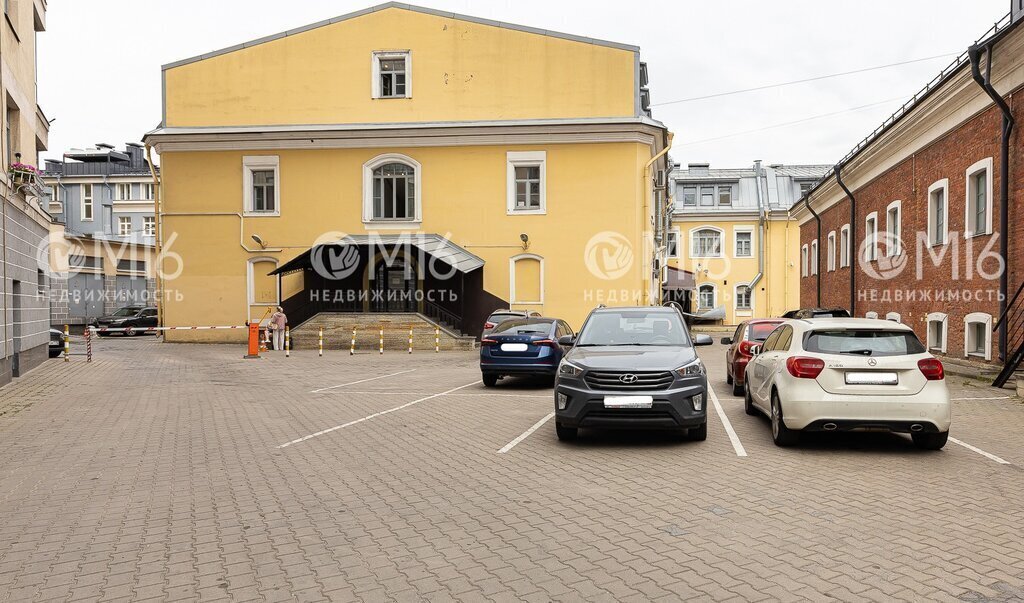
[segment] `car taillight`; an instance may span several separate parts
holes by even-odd
[[[793,376],[799,378],[808,378],[812,379],[817,378],[824,368],[825,364],[823,360],[815,358],[801,357],[789,357],[786,362],[786,366],[789,373]]]
[[[549,339],[540,339],[542,340],[537,340],[533,342],[534,345],[543,346],[550,346],[554,347],[557,343],[553,340]]]
[[[498,344],[496,340],[487,338],[482,338],[480,344],[481,346]]]
[[[755,344],[750,341],[741,341],[738,346],[738,352],[743,356],[752,356],[751,349]]]
[[[932,358],[925,358],[918,361],[918,367],[927,380],[944,380],[944,369],[942,364],[938,359]]]
[[[496,326],[495,323],[490,322],[486,321],[484,325],[484,329],[492,329]]]

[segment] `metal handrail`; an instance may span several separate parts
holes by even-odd
[[[1024,282],[1023,280],[1018,289],[1010,301],[1007,303],[1006,308],[997,321],[993,324],[993,331],[995,331],[1006,318],[1015,304],[1018,298],[1024,290]]]

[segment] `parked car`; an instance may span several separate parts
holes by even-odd
[[[753,319],[739,324],[732,337],[722,338],[721,343],[729,346],[726,351],[726,382],[732,385],[733,395],[743,395],[744,387],[744,371],[749,361],[752,357],[751,350],[753,346],[764,342],[773,330],[785,321],[779,319]]]
[[[830,318],[851,318],[850,312],[843,308],[804,308],[790,311],[783,314],[781,318],[790,319]]]
[[[573,331],[565,321],[557,318],[530,318],[505,319],[493,329],[489,335],[481,339],[480,352],[480,367],[484,386],[493,387],[501,377],[511,375],[533,375],[554,377],[564,353],[569,346],[559,343],[560,338],[573,335]]]
[[[491,313],[485,321],[481,335],[481,338],[488,336],[493,331],[495,327],[503,321],[508,319],[519,318],[525,318],[529,317],[529,313],[525,311],[512,310],[508,309],[499,309]]]
[[[49,358],[55,358],[61,356],[64,351],[64,334],[61,330],[50,328],[49,333],[48,352]]]
[[[572,347],[559,365],[555,386],[555,410],[556,432],[559,440],[571,440],[577,437],[579,428],[652,428],[684,430],[690,440],[705,440],[707,433],[707,383],[705,367],[695,353],[694,345],[709,345],[713,342],[708,335],[691,336],[678,310],[667,307],[597,308],[591,312],[576,338],[565,336],[559,342]]]
[[[112,314],[94,320],[89,324],[97,329],[110,328],[126,328],[141,329],[158,326],[158,315],[156,307],[146,306],[126,306],[119,309]],[[137,335],[140,331],[114,331],[126,335]],[[105,336],[112,333],[99,332],[99,336]]]
[[[763,345],[753,347],[754,357],[745,370],[745,405],[747,414],[764,413],[770,417],[773,441],[780,446],[796,444],[802,431],[884,430],[911,434],[914,444],[923,449],[938,450],[946,444],[951,421],[951,407],[941,362],[929,353],[910,327],[885,320],[853,318],[849,319],[826,319],[792,320],[774,330]]]

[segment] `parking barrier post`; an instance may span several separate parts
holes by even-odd
[[[319,357],[323,357],[323,329],[322,325],[319,329],[318,352]]]
[[[86,353],[87,357],[86,362],[91,364],[92,358],[92,349],[91,328],[87,325],[84,331],[84,334],[86,346]]]
[[[383,324],[381,324],[379,330],[379,354],[382,355],[384,350],[384,331]]]
[[[413,349],[413,328],[411,325],[409,331],[408,349],[408,353],[412,355]]]
[[[290,328],[286,325],[285,332],[285,354],[286,358],[290,356]]]
[[[435,353],[439,353],[439,330],[440,332],[439,326],[435,326]]]
[[[357,328],[353,327],[350,348],[350,355],[354,355],[355,348],[356,342],[356,329]]]
[[[69,325],[65,323],[63,336],[64,342],[64,361],[69,363],[70,359],[69,357],[70,355],[69,330]]]

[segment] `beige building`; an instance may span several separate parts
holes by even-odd
[[[45,249],[40,262],[40,248],[49,231],[50,218],[42,206],[44,190],[36,170],[39,152],[47,149],[48,121],[37,103],[36,70],[36,33],[45,30],[46,0],[4,0],[5,20],[0,26],[0,97],[3,103],[3,136],[0,140],[4,160],[0,167],[0,202],[3,210],[0,231],[0,302],[3,319],[0,323],[0,385],[25,373],[47,358],[49,319],[49,274]]]

